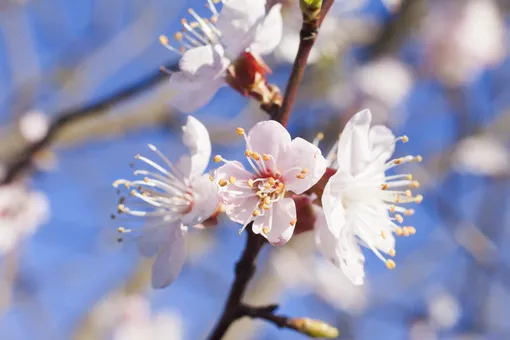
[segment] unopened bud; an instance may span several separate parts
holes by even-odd
[[[289,323],[297,329],[300,332],[310,337],[315,338],[320,338],[333,339],[338,337],[339,333],[338,329],[321,320],[317,320],[306,318],[297,318],[289,320]]]
[[[317,20],[319,17],[322,5],[323,0],[300,0],[300,6],[305,22],[309,22],[315,20]]]

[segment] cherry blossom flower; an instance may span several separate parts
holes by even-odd
[[[414,202],[420,203],[423,198],[421,195],[413,196],[411,190],[406,188],[419,188],[419,183],[409,174],[386,176],[386,171],[400,164],[417,161],[421,161],[421,156],[409,156],[388,160],[393,153],[397,141],[408,142],[408,137],[404,136],[396,138],[389,129],[382,125],[370,127],[372,116],[368,109],[354,115],[347,124],[338,142],[328,157],[329,165],[338,169],[329,179],[324,189],[321,200],[323,209],[316,209],[317,217],[316,226],[316,241],[319,249],[327,259],[342,270],[347,277],[356,285],[363,285],[364,273],[364,258],[358,243],[368,247],[392,270],[395,266],[395,261],[384,258],[383,253],[395,256],[395,239],[393,234],[407,236],[416,232],[415,227],[402,227],[397,224],[403,222],[402,215],[412,215],[415,210],[403,208],[401,204]]]
[[[118,207],[119,213],[146,218],[146,223],[144,227],[137,229],[127,229],[119,226],[119,233],[135,233],[141,253],[146,256],[157,256],[153,266],[152,275],[152,285],[156,288],[162,288],[172,283],[179,273],[185,258],[185,243],[184,238],[188,226],[193,226],[204,221],[212,215],[218,207],[219,201],[216,191],[216,187],[209,181],[208,176],[203,174],[207,167],[211,151],[211,146],[208,132],[204,125],[190,115],[183,129],[183,143],[190,149],[190,154],[181,156],[177,164],[173,165],[155,146],[149,145],[150,149],[160,157],[168,169],[145,157],[138,154],[135,158],[144,162],[157,171],[135,170],[134,175],[145,176],[141,179],[132,181],[121,179],[114,182],[114,188],[123,186],[130,191],[130,196],[138,201],[132,204],[141,204],[150,207],[148,211],[129,208],[125,198],[121,197]]]
[[[282,23],[279,5],[274,6],[266,13],[266,0],[223,0],[223,7],[219,12],[215,5],[218,1],[208,0],[208,8],[212,11],[211,19],[200,17],[193,9],[188,10],[194,21],[182,20],[183,31],[174,34],[181,47],[176,48],[169,45],[167,37],[161,35],[160,40],[162,44],[172,51],[182,54],[179,64],[180,72],[171,72],[170,81],[170,87],[174,95],[171,100],[171,104],[183,112],[193,112],[210,101],[219,88],[227,83],[235,89],[246,95],[254,95],[258,100],[267,101],[271,99],[273,89],[267,86],[265,79],[265,74],[270,71],[259,57],[271,53],[280,41],[282,32]]]
[[[14,183],[0,186],[0,256],[11,250],[23,239],[31,235],[36,231],[38,227],[46,221],[48,216],[48,203],[45,195],[38,192],[32,192],[19,183]]]
[[[510,154],[507,147],[496,139],[486,135],[468,137],[459,142],[452,156],[453,162],[453,167],[457,172],[468,173],[477,175],[498,176],[510,173]]]
[[[257,234],[261,234],[273,245],[283,245],[291,238],[296,224],[296,207],[293,199],[289,197],[290,193],[300,194],[306,191],[320,179],[326,168],[326,162],[319,149],[315,146],[301,138],[296,138],[292,140],[287,130],[280,124],[274,121],[264,121],[256,124],[246,136],[243,128],[238,128],[237,132],[245,138],[247,149],[245,154],[253,172],[247,170],[240,162],[224,160],[219,154],[214,160],[226,162],[215,171],[215,178],[219,186],[219,194],[226,207],[226,212],[230,219],[243,225],[240,232],[244,230],[249,223],[253,222],[252,231]]]

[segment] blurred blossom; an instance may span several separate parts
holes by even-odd
[[[143,170],[135,170],[134,175],[145,176],[141,179],[132,181],[120,179],[113,183],[114,187],[124,187],[129,191],[129,197],[133,197],[135,201],[128,203],[123,195],[120,199],[118,207],[119,213],[146,218],[146,225],[138,229],[130,229],[119,227],[119,232],[126,234],[134,234],[137,238],[141,253],[146,256],[156,256],[152,272],[152,284],[154,288],[162,288],[172,283],[179,274],[185,259],[185,237],[188,226],[193,226],[203,222],[214,214],[219,205],[219,200],[215,186],[210,180],[208,174],[203,174],[208,165],[211,151],[211,144],[208,132],[205,126],[192,116],[188,116],[187,122],[183,128],[183,142],[189,149],[189,155],[183,155],[175,166],[155,146],[149,145],[150,149],[161,158],[168,170],[148,158],[139,155],[135,156],[159,173]],[[141,210],[132,210],[128,205],[140,207],[140,203],[150,209],[149,211]]]
[[[469,82],[479,74],[484,68],[494,66],[504,58],[506,51],[506,33],[504,23],[496,4],[490,0],[470,0],[453,3],[440,3],[427,18],[424,27],[425,41],[428,46],[429,56],[429,61],[434,72],[441,80],[450,85],[456,86]]]
[[[331,58],[335,57],[348,45],[353,41],[366,41],[373,24],[360,18],[353,17],[353,12],[361,7],[365,4],[366,0],[338,0],[333,3],[329,13],[324,20],[321,26],[320,31],[308,58],[308,63],[311,64],[318,62],[322,57]],[[283,22],[283,36],[281,41],[275,51],[275,55],[277,59],[287,63],[292,63],[297,53],[299,45],[299,36],[302,24],[302,16],[298,1],[285,0],[275,1],[283,4],[282,10]]]
[[[160,37],[162,44],[172,51],[182,55],[179,64],[180,71],[171,73],[169,85],[172,91],[171,104],[181,111],[189,113],[196,110],[210,101],[220,87],[224,86],[226,82],[235,89],[246,95],[252,94],[263,102],[271,100],[272,92],[261,79],[268,70],[259,56],[271,53],[280,41],[282,32],[282,20],[280,12],[280,5],[275,5],[266,13],[265,0],[224,0],[221,11],[217,10],[213,1],[208,1],[208,7],[212,13],[211,19],[201,17],[191,9],[190,13],[195,21],[189,24],[183,19],[184,33],[178,32],[175,36],[181,47],[175,48],[168,44],[168,38],[164,36]]]
[[[21,240],[34,234],[38,227],[42,224],[46,222],[49,212],[48,203],[45,195],[39,192],[32,192],[19,183],[12,183],[14,184],[0,185],[0,255],[5,254],[15,247]]]
[[[439,340],[436,330],[425,320],[420,319],[413,322],[410,328],[410,332],[409,337],[410,340]]]
[[[402,3],[402,0],[381,0],[381,1],[389,10],[393,12],[399,9]]]
[[[113,340],[139,340],[143,339],[158,340],[179,340],[184,339],[182,330],[183,326],[180,316],[172,312],[166,311],[160,311],[155,313],[151,313],[150,306],[146,300],[138,296],[128,297],[123,307],[123,314],[113,332]]]
[[[457,172],[469,173],[477,175],[482,175],[495,176],[508,174],[510,170],[510,155],[507,148],[497,140],[489,136],[474,136],[466,138],[460,142],[455,149],[452,159],[453,163],[453,167]]]
[[[434,326],[443,329],[450,329],[456,325],[461,315],[461,308],[457,299],[448,292],[447,291],[436,293],[429,297],[427,302],[428,308],[429,318]]]
[[[39,141],[45,137],[47,133],[49,128],[50,120],[47,115],[40,111],[35,110],[28,112],[22,116],[19,122],[19,129],[24,138],[31,143],[35,143]]]

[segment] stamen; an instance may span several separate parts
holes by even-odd
[[[403,143],[407,143],[409,140],[408,136],[404,135],[401,137],[400,137]]]
[[[213,182],[214,182],[214,176],[210,175],[209,178],[210,181]]]
[[[254,182],[253,179],[248,179],[247,183],[249,187],[253,187]]]
[[[225,187],[227,185],[227,181],[224,179],[220,179],[220,181],[218,183],[220,187]]]
[[[213,159],[214,161],[214,162],[218,163],[222,161],[223,159],[221,155],[215,155]]]
[[[420,204],[422,202],[423,198],[423,196],[421,195],[417,195],[415,198],[415,202],[418,204]]]
[[[396,253],[395,249],[390,249],[388,253],[390,253],[388,254],[393,257],[397,254]]]
[[[257,216],[258,216],[262,213],[258,210],[256,209],[252,212],[252,216],[256,217]]]
[[[230,184],[234,184],[236,180],[237,179],[233,176],[230,176],[229,178],[229,182]]]
[[[407,209],[404,211],[404,215],[409,216],[413,215],[415,212],[415,210],[413,209]]]
[[[245,134],[245,130],[243,128],[240,127],[236,128],[236,130],[237,134],[241,135],[241,136]]]
[[[403,223],[403,219],[404,220],[402,216],[400,214],[397,214],[396,213],[395,218],[399,223]]]
[[[290,225],[293,226],[295,226],[297,222],[297,220],[298,219],[294,218],[290,221]]]
[[[388,269],[394,269],[396,266],[395,262],[393,260],[389,259],[390,260],[386,260],[386,265]]]
[[[269,226],[268,228],[267,226],[263,228],[262,231],[263,233],[267,235],[270,231]]]
[[[302,174],[305,175],[308,173],[309,173],[309,169],[307,168],[303,168],[301,171]]]

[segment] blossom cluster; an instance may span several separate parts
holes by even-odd
[[[395,236],[408,236],[416,232],[414,227],[402,225],[405,216],[412,215],[414,210],[403,206],[409,203],[421,203],[422,196],[413,194],[411,190],[420,186],[409,174],[385,174],[389,170],[405,163],[422,161],[420,156],[392,157],[397,142],[408,142],[408,136],[395,137],[389,129],[380,125],[371,126],[372,114],[368,109],[355,114],[346,125],[340,137],[325,158],[317,145],[323,137],[321,133],[312,143],[301,138],[292,139],[285,126],[274,120],[258,122],[248,131],[240,127],[235,130],[246,142],[243,161],[229,160],[220,155],[213,156],[214,162],[224,164],[206,174],[212,150],[207,127],[190,115],[183,127],[183,142],[190,151],[174,164],[154,146],[148,148],[160,158],[160,163],[140,154],[134,157],[152,169],[134,171],[135,180],[120,179],[114,182],[115,188],[125,188],[128,194],[119,199],[118,213],[145,218],[145,225],[133,228],[119,227],[118,232],[136,237],[142,254],[156,257],[152,272],[152,287],[160,288],[171,284],[178,275],[185,260],[185,236],[191,229],[198,230],[216,224],[218,215],[223,212],[233,221],[240,224],[239,234],[246,229],[265,238],[272,246],[283,246],[296,234],[314,230],[318,250],[332,263],[340,269],[353,284],[362,285],[364,280],[364,256],[359,245],[367,247],[392,270],[396,265],[390,257],[395,256]],[[183,30],[174,35],[180,47],[172,47],[165,35],[159,40],[169,49],[181,55],[179,72],[170,72],[170,87],[174,95],[170,102],[182,111],[191,112],[206,104],[220,87],[226,84],[242,94],[258,100],[262,106],[278,103],[279,90],[267,82],[265,76],[270,70],[260,57],[275,49],[282,37],[281,3],[267,4],[265,0],[224,0],[220,11],[217,7],[219,1],[209,0],[207,6],[211,13],[209,18],[201,17],[193,10],[188,10],[194,21],[182,20]]]

